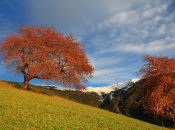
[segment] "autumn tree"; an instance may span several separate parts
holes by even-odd
[[[155,119],[163,121],[171,121],[171,122],[174,128],[175,126],[175,59],[171,58],[171,59],[165,56],[161,56],[157,57],[156,56],[144,55],[143,58],[146,63],[139,71],[142,75],[143,73],[143,78],[140,86],[141,88],[141,99],[139,103],[143,108],[146,114],[150,114],[150,115],[154,116]]]
[[[49,26],[43,27],[43,26],[39,28],[30,26],[26,25],[23,27],[18,27],[19,34],[10,34],[5,40],[1,41],[0,51],[2,64],[14,74],[22,74],[24,77],[24,81],[20,88],[28,89],[30,80],[35,78],[48,81],[54,81],[52,82],[63,84],[64,87],[71,87],[73,86],[79,88],[84,88],[83,82],[88,82],[87,78],[92,76],[94,70],[92,66],[89,62],[84,52],[84,45],[79,43],[76,38],[71,35],[65,36],[61,33],[56,30],[55,27],[47,27]]]

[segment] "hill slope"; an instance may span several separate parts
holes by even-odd
[[[3,82],[0,82],[0,102],[1,100],[0,107],[0,129],[83,129],[87,130],[89,129],[94,130],[101,129],[99,130],[105,129],[118,130],[123,129],[127,130],[136,129],[165,129],[165,128],[157,126],[144,122],[131,118],[126,117],[122,115],[112,113],[107,111],[92,107],[84,105],[71,101],[61,98],[53,96],[48,96],[27,91],[17,89]]]

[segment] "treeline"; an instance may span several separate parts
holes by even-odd
[[[38,93],[45,94],[51,96],[57,96],[70,100],[80,103],[88,105],[95,107],[96,107],[100,106],[101,102],[99,100],[100,98],[98,94],[93,92],[85,93],[84,93],[80,91],[66,90],[62,91],[60,90],[56,90],[54,86],[38,86],[30,84],[29,87],[29,91],[35,92]],[[20,88],[22,83],[12,82],[8,82],[14,85],[14,87],[19,88]]]

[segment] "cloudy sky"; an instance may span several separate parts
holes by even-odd
[[[138,76],[134,73],[137,71],[143,66],[142,55],[146,54],[158,56],[167,56],[171,58],[175,56],[175,0],[0,0],[0,40],[5,39],[8,34],[12,32],[17,33],[17,25],[23,26],[25,24],[39,27],[43,25],[55,26],[58,31],[62,32],[66,35],[72,33],[73,36],[77,38],[79,42],[85,44],[86,53],[95,70],[95,72],[92,79],[89,79],[89,83],[85,85],[94,87],[107,85],[125,81]],[[14,77],[8,72],[2,69],[2,66],[0,69],[0,79],[23,82],[23,76],[18,76]],[[32,80],[31,83],[39,84],[44,82],[37,80]]]

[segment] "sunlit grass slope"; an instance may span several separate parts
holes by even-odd
[[[28,129],[29,130],[36,129],[45,130],[43,129],[52,130],[79,130],[77,129],[84,130],[125,130],[138,130],[136,129],[142,130],[146,130],[165,129],[165,128],[157,126],[137,120],[120,115],[112,113],[107,111],[92,107],[76,103],[62,98],[44,95],[31,92],[17,89],[11,86],[6,83],[0,81],[0,130],[15,129],[24,130]]]

